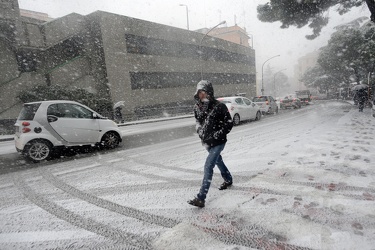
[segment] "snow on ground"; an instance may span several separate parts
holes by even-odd
[[[370,116],[370,110],[360,113],[348,104],[337,102],[326,102],[236,127],[229,135],[227,144],[222,155],[234,177],[234,186],[222,192],[217,189],[222,180],[216,171],[206,202],[206,207],[202,209],[190,206],[185,201],[194,197],[199,188],[202,176],[202,167],[207,154],[195,135],[181,139],[143,147],[100,154],[89,158],[67,161],[0,176],[0,229],[0,249],[92,248],[125,247],[160,249],[372,249],[375,245],[375,119]]]

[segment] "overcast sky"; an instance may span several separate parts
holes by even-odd
[[[185,29],[187,28],[186,8],[179,4],[184,4],[188,6],[189,14],[189,22],[190,30],[195,30],[204,27],[212,27],[225,20],[228,26],[233,26],[236,22],[240,27],[245,27],[248,33],[254,37],[254,47],[256,51],[257,77],[259,78],[261,74],[261,67],[264,62],[271,57],[280,54],[281,56],[271,60],[267,63],[271,66],[274,72],[286,68],[285,73],[291,77],[293,76],[293,69],[296,64],[299,57],[318,49],[326,44],[330,36],[333,31],[333,27],[339,24],[348,22],[358,17],[365,16],[369,17],[370,14],[366,6],[354,9],[349,13],[343,16],[338,15],[335,9],[331,9],[328,15],[331,19],[330,24],[323,29],[321,36],[312,41],[306,39],[304,35],[311,34],[311,30],[306,27],[299,29],[292,27],[288,29],[280,29],[280,23],[262,23],[257,18],[257,6],[268,2],[268,0],[105,0],[19,0],[19,5],[21,9],[26,9],[45,13],[54,18],[60,17],[73,12],[86,15],[95,11],[100,10],[141,19]]]

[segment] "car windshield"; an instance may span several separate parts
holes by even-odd
[[[24,104],[24,105],[18,117],[18,120],[33,120],[36,112],[41,104],[42,103],[34,103],[32,104]]]

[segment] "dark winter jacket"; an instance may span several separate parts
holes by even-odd
[[[227,134],[232,130],[233,124],[231,116],[228,110],[226,105],[214,99],[206,104],[201,102],[197,103],[194,108],[194,112],[196,120],[196,130],[204,145],[211,147],[219,145],[227,142]]]
[[[358,91],[357,89],[356,97],[357,95],[357,99],[359,102],[363,102],[364,103],[367,99],[368,95],[366,90],[364,89],[359,89]]]
[[[226,143],[227,139],[227,134],[232,130],[233,124],[231,116],[225,104],[221,103],[215,99],[214,94],[214,90],[211,83],[205,80],[201,80],[197,85],[197,88],[194,97],[197,102],[194,107],[194,111],[196,122],[196,130],[204,145],[211,147]],[[199,94],[198,94],[200,90],[204,90],[207,94],[208,102],[201,102],[199,99]]]

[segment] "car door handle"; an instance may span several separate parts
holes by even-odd
[[[58,117],[52,115],[48,115],[47,118],[47,120],[49,123],[54,122],[58,120]]]

